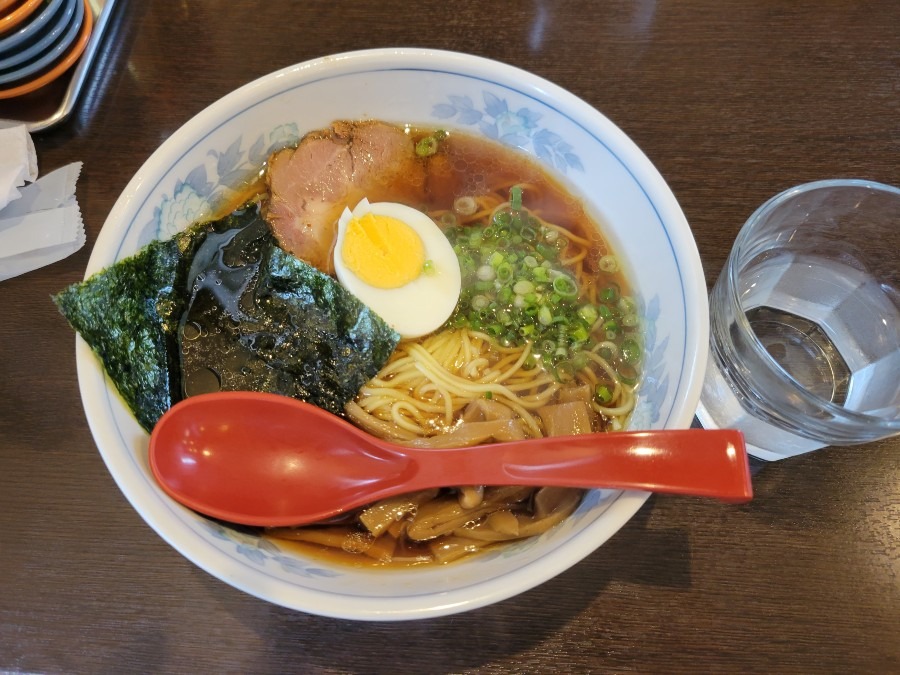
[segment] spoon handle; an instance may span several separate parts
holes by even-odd
[[[528,485],[626,489],[717,498],[731,502],[743,502],[752,499],[751,479],[743,435],[737,430],[686,429],[642,432],[613,432],[601,435],[570,436],[564,441],[554,437],[552,448],[543,447],[543,438],[447,450],[410,449],[409,455],[429,459],[420,463],[416,481],[431,487],[446,484],[448,476],[470,475],[483,485]],[[442,456],[441,461],[435,461],[435,453]]]

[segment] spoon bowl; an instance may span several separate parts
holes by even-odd
[[[205,515],[244,525],[261,526],[300,525],[322,520],[387,497],[429,488],[465,485],[515,485],[629,489],[718,498],[730,502],[748,501],[753,495],[743,437],[738,431],[693,429],[626,432],[532,439],[459,448],[435,449],[404,446],[377,439],[327,411],[288,397],[255,392],[222,392],[191,397],[175,405],[159,420],[150,437],[149,455],[151,470],[164,491],[175,500]]]

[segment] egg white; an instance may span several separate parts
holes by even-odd
[[[449,241],[437,225],[424,213],[399,203],[381,202],[371,204],[364,198],[352,211],[346,207],[339,220],[334,255],[334,262],[337,278],[344,287],[383,319],[404,338],[413,338],[428,334],[441,327],[452,313],[458,301],[461,288],[461,274],[458,259]],[[352,219],[361,217],[368,213],[395,218],[406,224],[420,236],[425,250],[425,260],[432,263],[432,271],[421,274],[414,280],[398,288],[388,289],[377,288],[365,282],[346,266],[341,253],[348,224]]]

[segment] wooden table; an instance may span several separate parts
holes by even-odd
[[[463,672],[900,672],[900,438],[849,449],[832,448],[762,467],[755,479],[756,500],[745,507],[657,495],[603,547],[559,577],[507,602],[452,617],[404,624],[371,624],[327,619],[286,610],[241,593],[193,566],[147,527],[118,491],[96,450],[82,411],[75,374],[74,337],[48,296],[81,277],[103,221],[123,187],[155,148],[195,113],[238,86],[277,68],[320,55],[361,48],[402,45],[456,49],[508,62],[554,81],[597,107],[634,139],[667,179],[691,223],[711,286],[741,225],[764,199],[796,183],[831,177],[862,177],[900,185],[900,6],[897,2],[738,0],[495,1],[237,2],[142,0],[120,4],[93,83],[71,121],[34,139],[43,173],[78,159],[85,162],[77,192],[89,238],[84,250],[54,265],[0,284],[0,671],[55,673],[183,672],[424,673]]]

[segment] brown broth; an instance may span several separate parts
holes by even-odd
[[[480,194],[515,185],[531,185],[538,189],[526,189],[525,205],[529,210],[541,212],[544,218],[595,242],[597,256],[610,251],[599,226],[587,215],[583,202],[530,155],[488,139],[481,138],[465,132],[451,131],[441,143],[438,153],[428,159],[429,177],[425,188],[428,209],[449,208],[457,197]],[[434,133],[433,129],[416,128],[411,130],[412,139],[417,140]]]

